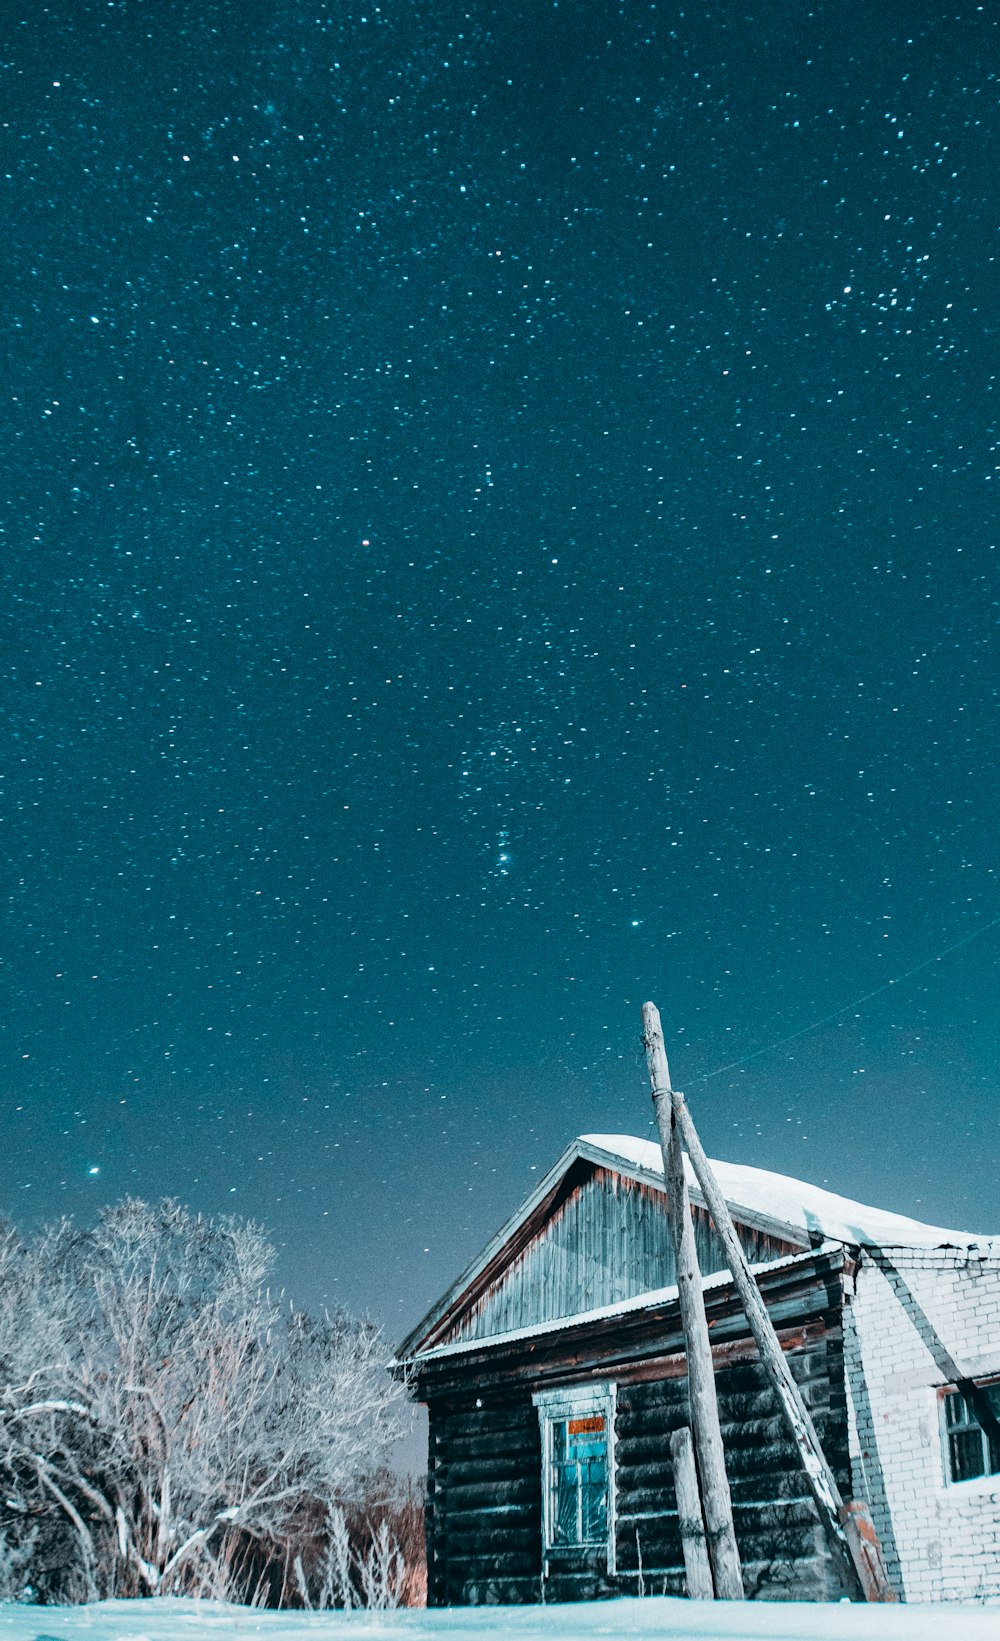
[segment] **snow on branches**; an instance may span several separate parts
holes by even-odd
[[[398,1391],[385,1371],[386,1350],[376,1327],[340,1312],[311,1317],[268,1288],[274,1253],[261,1227],[241,1219],[198,1217],[172,1201],[152,1205],[130,1199],[105,1211],[91,1230],[64,1221],[24,1243],[8,1228],[0,1232],[0,1523],[8,1563],[20,1566],[30,1540],[30,1582],[49,1600],[174,1593],[245,1599],[277,1599],[303,1537],[326,1533],[343,1505],[359,1499],[394,1439]]]

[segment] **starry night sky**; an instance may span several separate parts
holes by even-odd
[[[343,1300],[404,1333],[578,1132],[649,1130],[639,1008],[647,995],[661,1006],[675,1085],[686,1088],[709,1153],[784,1171],[934,1222],[997,1229],[1000,906],[996,842],[1000,28],[995,7],[784,0],[706,7],[628,0],[389,0],[381,5],[289,0],[60,0],[7,11],[2,36],[5,476],[2,510],[2,1202],[24,1224],[133,1193],[255,1215],[275,1231],[284,1281],[307,1303]]]

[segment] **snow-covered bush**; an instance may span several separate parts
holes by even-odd
[[[327,1536],[337,1508],[362,1500],[394,1437],[397,1390],[383,1368],[387,1352],[376,1327],[340,1313],[315,1317],[296,1309],[266,1287],[274,1254],[260,1226],[233,1218],[205,1219],[173,1203],[126,1202],[105,1211],[90,1230],[65,1221],[24,1243],[9,1228],[0,1236],[0,1526],[8,1556],[26,1558],[30,1582],[43,1599],[91,1599],[115,1595],[184,1593],[273,1602],[290,1596],[290,1573],[304,1535]]]

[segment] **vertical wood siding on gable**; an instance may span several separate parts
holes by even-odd
[[[554,1211],[535,1238],[462,1314],[440,1342],[482,1339],[623,1301],[672,1284],[677,1276],[663,1193],[606,1169],[595,1168]],[[723,1250],[706,1211],[693,1208],[696,1241],[702,1272],[706,1274],[726,1268]],[[751,1264],[771,1260],[796,1251],[794,1245],[746,1227],[736,1227]]]

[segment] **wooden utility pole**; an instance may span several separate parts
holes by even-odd
[[[673,1114],[669,1073],[658,1010],[652,1003],[645,1003],[642,1010],[648,1070],[664,1162],[670,1224],[675,1249],[680,1310],[686,1346],[690,1417],[715,1594],[719,1599],[742,1600],[744,1596],[741,1567],[733,1523],[731,1498],[720,1430],[713,1365],[678,1127]]]
[[[737,1234],[729,1209],[706,1155],[682,1093],[671,1091],[670,1099],[674,1128],[687,1150],[697,1180],[720,1239],[768,1380],[774,1391],[787,1428],[799,1452],[809,1486],[834,1549],[849,1574],[855,1574],[867,1601],[894,1602],[897,1598],[889,1583],[874,1527],[861,1501],[845,1504],[807,1408],[794,1379]],[[643,1006],[644,1023],[651,1004]]]

